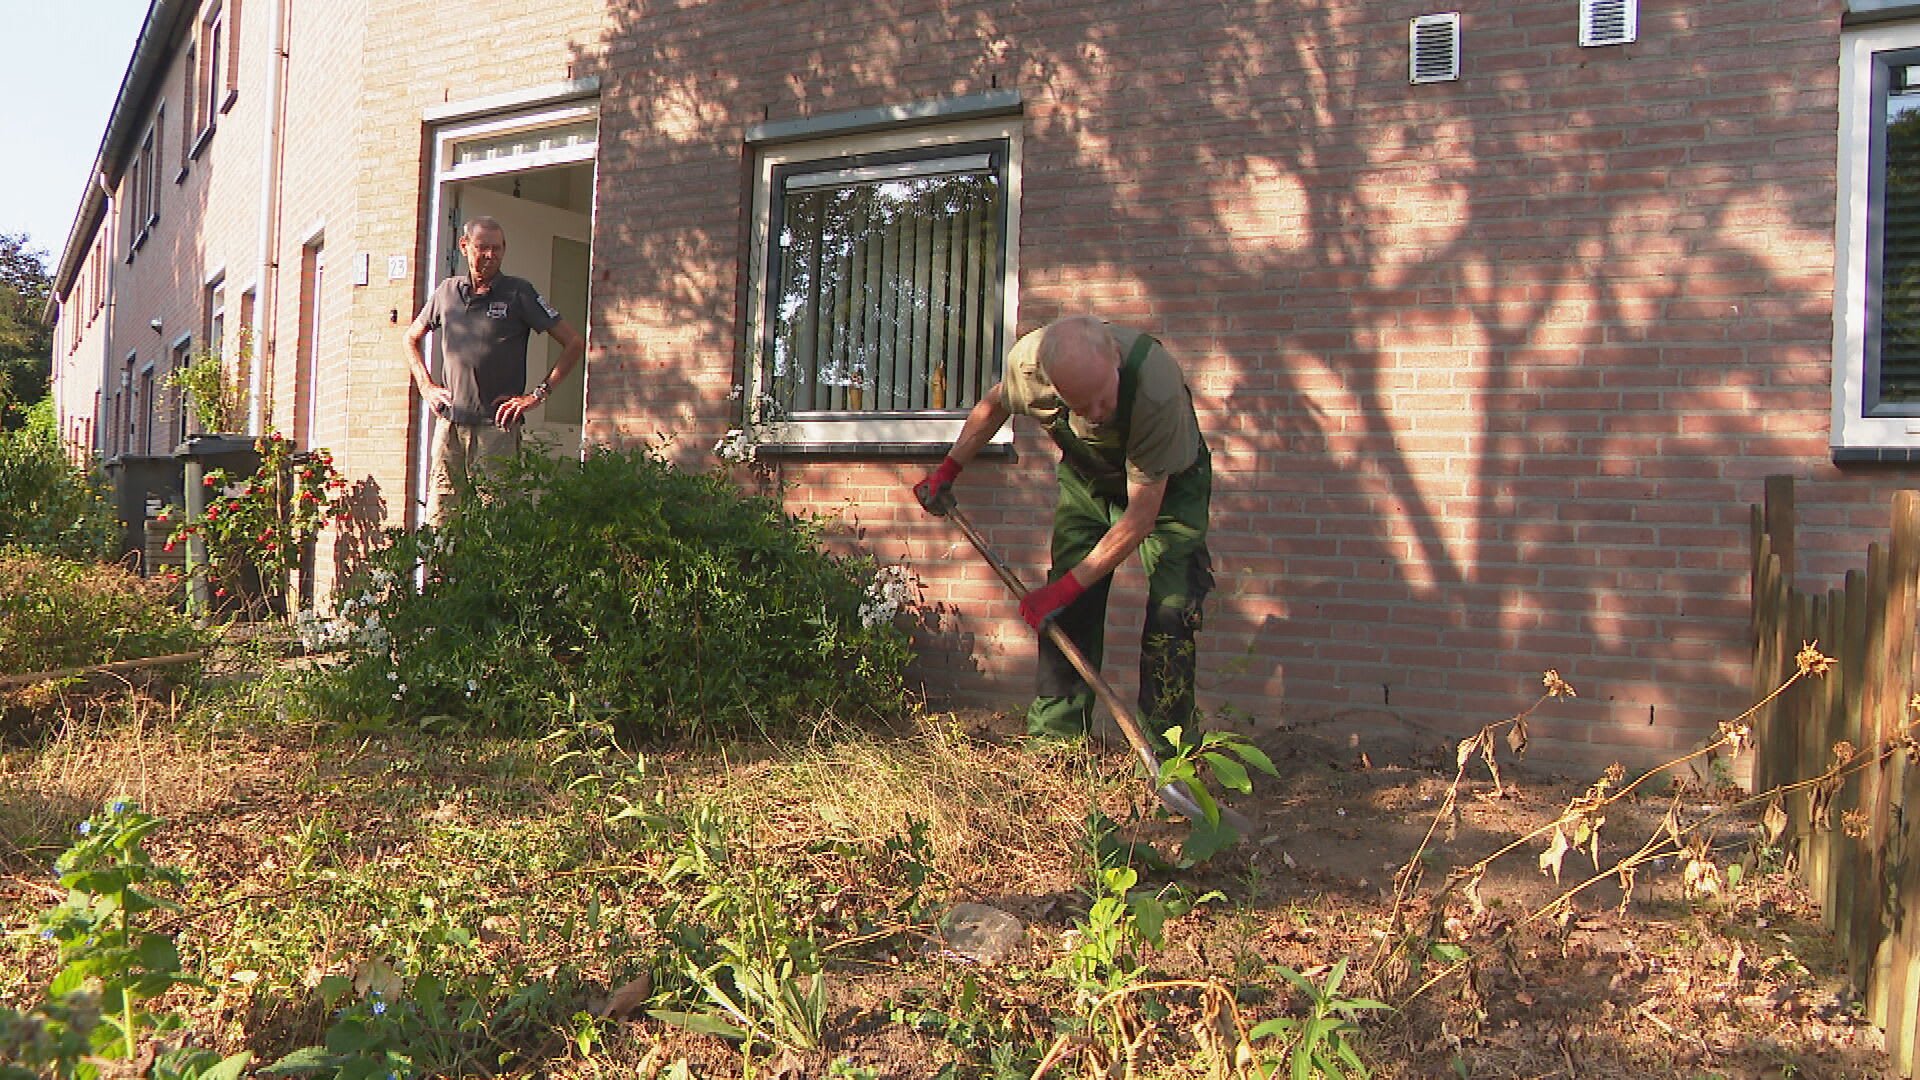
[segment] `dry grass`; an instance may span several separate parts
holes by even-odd
[[[662,945],[645,919],[665,899],[654,841],[604,821],[614,806],[568,786],[579,772],[552,768],[553,748],[522,743],[392,738],[343,741],[257,715],[244,725],[137,696],[118,706],[98,701],[59,716],[44,737],[0,757],[0,907],[12,928],[54,898],[39,874],[79,818],[108,797],[129,795],[170,820],[152,847],[196,879],[182,927],[215,975],[217,995],[180,1001],[225,1048],[248,1044],[268,1057],[319,1035],[311,980],[373,959],[429,896],[450,922],[494,930],[478,959],[593,1002],[653,960]],[[1171,828],[1140,819],[1148,800],[1125,752],[1029,748],[936,715],[899,734],[838,730],[803,743],[709,753],[656,747],[634,787],[672,807],[711,805],[744,825],[741,857],[790,884],[831,955],[829,1042],[800,1075],[822,1076],[833,1059],[888,1077],[932,1077],[951,1059],[962,1076],[992,1076],[984,1051],[901,1025],[892,1010],[905,999],[957,1013],[956,988],[971,979],[984,1039],[1018,1039],[1043,1050],[1076,1014],[1065,982],[1047,973],[1073,920],[1084,915],[1084,816],[1095,807],[1157,841]],[[1370,1023],[1361,1048],[1381,1077],[1490,1077],[1867,1077],[1880,1069],[1871,1032],[1852,1018],[1811,907],[1788,875],[1757,877],[1727,904],[1685,904],[1652,874],[1626,915],[1582,903],[1570,923],[1511,931],[1529,902],[1551,888],[1531,864],[1482,885],[1490,909],[1456,927],[1477,960],[1472,976],[1437,984],[1405,1011]],[[1299,1010],[1274,966],[1304,970],[1373,953],[1396,908],[1388,866],[1415,849],[1447,775],[1416,753],[1377,747],[1362,770],[1343,746],[1321,751],[1297,733],[1263,740],[1287,776],[1240,803],[1267,831],[1179,881],[1222,896],[1169,926],[1167,945],[1150,956],[1156,975],[1228,987],[1250,1022]],[[871,905],[898,892],[882,866],[818,853],[823,842],[865,850],[906,832],[908,817],[927,822],[938,899],[994,902],[1027,922],[1028,942],[1006,967],[968,967],[943,954],[929,922],[860,943]],[[607,1041],[590,1055],[547,1044],[548,1060],[513,1073],[580,1080],[648,1075],[683,1057],[698,1075],[741,1075],[743,1063],[728,1045],[636,1016],[608,1024]],[[1509,777],[1498,800],[1468,784],[1460,838],[1441,855],[1463,866],[1554,820],[1580,786],[1527,776]],[[1168,998],[1171,1013],[1140,1044],[1134,1076],[1199,1078],[1210,1071],[1192,1028],[1208,995]],[[0,957],[0,1003],[19,1003],[47,972],[47,959],[23,943]],[[1431,914],[1430,894],[1400,899],[1399,919],[1418,923]],[[613,923],[594,936],[577,929],[592,903]],[[1612,827],[1631,831],[1635,815],[1623,804]],[[1379,992],[1357,973],[1350,993]]]

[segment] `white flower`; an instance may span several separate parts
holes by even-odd
[[[734,464],[746,463],[755,459],[757,449],[745,429],[734,428],[728,431],[714,446],[714,453],[724,461]]]
[[[738,402],[743,398],[745,389],[743,385],[734,383],[726,399],[731,402]]]
[[[870,627],[889,622],[902,610],[912,609],[915,602],[915,581],[905,566],[882,566],[876,573],[874,579],[866,588],[866,599],[859,609],[859,618],[864,626]]]

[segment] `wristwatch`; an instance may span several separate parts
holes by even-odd
[[[533,394],[539,402],[544,402],[548,397],[550,390],[550,386],[547,380],[542,380],[533,390]]]

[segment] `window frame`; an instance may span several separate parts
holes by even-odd
[[[833,132],[834,118],[822,118],[818,135],[748,145],[755,151],[748,242],[749,268],[742,373],[744,392],[743,420],[759,452],[798,454],[840,453],[873,456],[892,452],[922,454],[950,446],[965,420],[967,408],[882,413],[818,411],[791,417],[775,417],[764,412],[758,395],[774,299],[767,280],[773,231],[779,216],[774,205],[779,177],[815,165],[824,170],[842,167],[845,159],[905,153],[934,159],[971,144],[1000,143],[1003,147],[999,350],[992,362],[1003,372],[1005,352],[1013,344],[1019,298],[1018,267],[1023,118],[1016,109],[1004,109],[988,116],[942,117],[937,109],[899,111],[931,113],[910,121],[875,126],[849,121],[849,130]],[[995,435],[995,444],[1011,443],[1010,424]]]
[[[1920,64],[1920,22],[1882,23],[1843,32],[1841,45],[1834,306],[1834,367],[1830,423],[1830,446],[1835,462],[1864,461],[1920,462],[1920,403],[1870,404],[1879,382],[1878,336],[1880,247],[1877,226],[1882,210],[1879,172],[1888,68],[1899,57]]]
[[[198,84],[197,107],[189,123],[198,128],[188,156],[197,159],[214,133],[219,115],[224,111],[222,99],[225,95],[229,63],[226,53],[231,44],[226,35],[227,25],[225,4],[216,1],[199,21],[197,29],[197,57],[195,61]]]

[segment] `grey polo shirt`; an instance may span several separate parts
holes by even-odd
[[[444,362],[441,382],[452,392],[456,423],[488,422],[501,399],[524,393],[526,357],[530,331],[548,331],[561,317],[527,280],[499,273],[486,293],[475,293],[468,275],[456,275],[440,282],[414,321],[415,328],[439,333]]]

